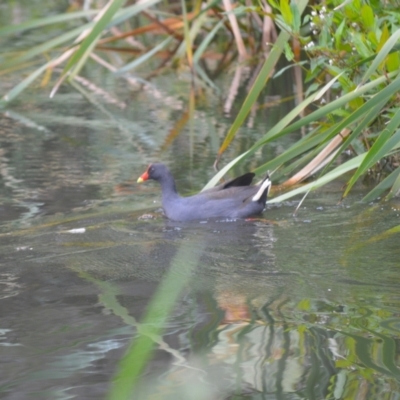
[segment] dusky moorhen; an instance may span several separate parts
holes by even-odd
[[[158,181],[161,185],[162,193],[162,204],[165,214],[169,219],[177,221],[185,221],[220,217],[235,218],[244,218],[261,213],[264,209],[271,183],[268,174],[260,184],[250,186],[255,173],[247,173],[215,187],[188,197],[181,197],[177,192],[174,178],[167,167],[163,164],[159,163],[154,163],[149,165],[146,171],[137,180],[138,183],[151,179]]]

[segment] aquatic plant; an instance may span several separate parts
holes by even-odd
[[[343,197],[347,195],[356,182],[365,177],[373,178],[375,185],[363,200],[370,201],[388,191],[387,198],[396,195],[400,188],[398,149],[400,143],[398,93],[400,87],[399,72],[399,16],[396,2],[387,2],[356,0],[351,2],[332,0],[321,2],[278,0],[232,4],[228,1],[162,3],[157,0],[146,0],[131,5],[124,0],[111,0],[100,9],[69,10],[65,13],[6,26],[0,29],[0,38],[10,39],[34,29],[57,27],[58,34],[22,52],[3,52],[0,61],[0,75],[28,68],[29,74],[3,97],[0,106],[5,107],[42,75],[41,87],[51,84],[50,97],[54,96],[62,83],[69,82],[80,91],[101,89],[97,82],[88,82],[84,72],[93,62],[120,76],[139,90],[151,86],[148,80],[168,67],[188,67],[192,77],[193,92],[201,90],[204,85],[219,91],[214,79],[237,59],[238,65],[224,109],[229,112],[241,80],[242,68],[257,64],[253,71],[252,84],[243,103],[218,152],[215,166],[219,167],[221,158],[252,110],[257,112],[259,95],[271,79],[281,74],[284,70],[275,71],[278,59],[284,54],[294,72],[297,91],[297,106],[244,152],[226,164],[205,187],[212,186],[233,167],[285,135],[296,135],[297,141],[281,154],[256,168],[256,172],[273,171],[273,181],[281,184],[276,189],[288,191],[272,201],[280,201],[316,188],[351,171]],[[135,73],[144,66],[151,65],[151,73]],[[312,176],[312,183],[291,189]],[[343,154],[350,158],[338,163]]]

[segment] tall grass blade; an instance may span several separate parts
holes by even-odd
[[[235,136],[240,127],[242,126],[251,109],[256,101],[261,91],[265,86],[268,79],[272,73],[273,69],[284,49],[284,44],[289,40],[290,36],[287,32],[282,31],[279,36],[269,56],[266,60],[262,68],[246,98],[238,114],[230,128],[218,152],[218,157],[220,157],[227,148]]]
[[[388,152],[392,150],[394,146],[400,142],[400,129],[392,136],[395,129],[397,129],[400,124],[400,111],[399,109],[388,125],[380,134],[375,142],[372,146],[363,162],[354,174],[350,180],[344,194],[345,197],[359,177],[365,173],[378,161],[382,158],[387,155]]]
[[[351,144],[354,139],[360,135],[364,128],[365,128],[376,118],[380,111],[390,99],[392,95],[400,90],[400,75],[386,87],[373,96],[369,101],[365,103],[342,122],[338,124],[336,130],[339,132],[346,127],[348,127],[362,117],[362,120],[353,131],[340,148],[337,154],[324,169],[327,170],[341,153],[346,148]],[[343,198],[347,195],[351,187],[344,192]]]
[[[117,12],[124,4],[127,0],[109,0],[109,2],[104,13],[95,24],[92,29],[90,33],[85,38],[77,50],[69,60],[67,64],[64,69],[63,75],[73,67],[76,64],[80,61],[80,66],[83,64],[81,60],[86,60],[91,50],[94,46],[97,41],[104,31],[108,24],[112,19]],[[78,73],[80,68],[75,68],[73,75]]]
[[[91,42],[87,48],[84,54],[81,58],[79,58],[73,69],[70,74],[68,71],[66,75],[69,75],[69,80],[71,80],[77,76],[82,68],[86,62],[88,57],[89,57],[96,45],[97,40],[92,42]]]
[[[253,171],[257,174],[262,174],[269,170],[272,170],[278,168],[286,162],[291,160],[317,146],[326,142],[326,138],[330,136],[332,128],[329,129],[324,132],[320,132],[320,128],[317,128],[309,133],[291,146],[285,151],[276,157],[261,165]]]
[[[379,52],[370,66],[365,73],[359,85],[359,86],[366,82],[379,66],[385,59],[386,57],[397,43],[400,37],[400,29],[398,29],[386,42]]]
[[[172,41],[172,37],[169,37],[153,48],[148,52],[139,57],[130,63],[127,64],[123,67],[119,69],[114,73],[116,74],[122,74],[131,70],[137,67],[148,60],[154,55],[165,47]]]
[[[387,200],[389,200],[394,197],[398,195],[400,190],[400,176],[397,176],[397,177],[394,182],[390,191],[386,197]]]
[[[85,11],[73,12],[55,15],[48,17],[26,21],[20,24],[11,25],[0,28],[0,37],[9,35],[31,29],[42,27],[49,25],[54,24],[65,22],[75,19],[84,18],[89,17],[95,15],[100,11],[96,10],[87,10]]]
[[[327,86],[323,88],[316,94],[310,96],[299,105],[290,113],[271,129],[258,141],[251,148],[234,159],[218,172],[206,185],[203,190],[212,187],[234,166],[241,161],[248,157],[261,147],[271,140],[281,137],[297,130],[321,118],[345,105],[350,101],[358,97],[362,94],[380,85],[389,79],[397,75],[397,71],[386,75],[364,85],[334,101],[324,106],[298,121],[288,126],[289,121],[294,118],[293,114],[300,112],[310,100],[314,96],[320,95],[326,90]],[[354,123],[357,119],[362,117],[361,113],[353,115],[350,119],[335,127],[328,139],[335,135],[349,123]],[[338,75],[337,77],[333,79],[338,79]],[[331,81],[328,85],[332,83]]]
[[[288,124],[297,117],[312,103],[319,99],[333,86],[336,81],[340,78],[341,74],[333,78],[323,87],[316,92],[312,94],[300,103],[275,125],[259,140],[258,140],[254,146],[258,146],[264,144],[269,141],[278,137],[281,136],[281,133]]]
[[[26,78],[18,84],[5,95],[0,103],[0,105],[4,105],[6,103],[4,102],[9,102],[11,101],[16,97],[25,89],[38,77],[48,68],[51,63],[51,61],[38,68]]]
[[[7,60],[2,64],[2,68],[7,68],[13,65],[17,65],[38,55],[48,52],[56,47],[65,43],[75,38],[82,32],[86,29],[90,28],[94,23],[90,22],[63,34],[37,46],[36,46],[25,52],[20,56]]]
[[[215,36],[219,29],[223,26],[225,22],[225,18],[224,18],[219,21],[207,35],[196,50],[193,56],[193,61],[196,65],[198,63],[201,57],[205,51],[208,47],[212,40]]]
[[[369,202],[374,200],[380,196],[391,187],[400,175],[400,167],[399,167],[392,172],[381,182],[370,191],[361,201],[364,202]]]
[[[333,164],[336,160],[343,152],[347,148],[351,145],[356,138],[360,136],[365,129],[374,121],[379,113],[386,103],[386,101],[382,101],[367,111],[366,109],[364,113],[358,110],[362,109],[361,108],[357,110],[348,117],[345,121],[351,121],[351,124],[357,122],[356,128],[346,138],[342,140],[342,145],[336,150],[334,155],[330,158],[329,162],[324,165],[324,169],[321,174],[321,175],[328,171]],[[334,132],[338,134],[344,130],[344,126],[351,126],[350,123],[342,122],[335,127]]]
[[[207,84],[218,93],[220,93],[220,89],[216,85],[208,76],[204,70],[198,64],[194,64],[194,69],[198,76]]]
[[[398,72],[393,72],[386,75],[376,79],[360,87],[329,103],[308,115],[301,119],[295,122],[283,130],[278,137],[285,135],[288,133],[293,132],[319,119],[344,106],[351,101],[355,99],[365,93],[373,89],[392,78],[398,75]]]
[[[218,152],[218,156],[219,158],[229,145],[235,136],[239,128],[241,127],[258,97],[272,73],[275,66],[284,49],[285,45],[290,38],[290,34],[282,29],[272,49],[261,70],[247,96],[235,120],[229,130]],[[307,0],[299,0],[298,8],[300,14],[302,14],[309,1]]]
[[[318,188],[352,170],[358,167],[362,161],[365,157],[366,153],[364,153],[344,163],[315,181],[308,184],[304,185],[289,192],[267,201],[271,204],[281,202],[300,194],[304,193],[308,191],[312,191]]]
[[[109,24],[108,23],[107,29],[120,24],[130,19],[134,16],[156,4],[162,0],[144,0],[131,5],[119,10],[115,16]]]
[[[365,152],[340,165],[331,171],[327,173],[315,181],[293,190],[270,200],[269,203],[275,203],[286,200],[297,195],[305,192],[309,190],[313,190],[325,184],[350,171],[359,167],[369,152]],[[396,183],[397,180],[400,173],[400,166],[387,177],[366,196],[361,201],[367,202],[373,200],[386,190]],[[400,141],[394,146],[392,147],[392,151],[398,150],[400,147]]]
[[[184,40],[186,52],[186,54],[189,66],[192,70],[193,73],[193,60],[192,43],[189,31],[189,21],[188,19],[185,0],[181,0],[181,5],[183,17],[184,27]]]
[[[286,126],[295,118],[310,104],[326,92],[340,76],[334,78],[327,84],[317,92],[311,95],[291,111],[288,115],[278,122],[275,126],[270,129],[266,135],[255,143],[251,148],[233,160],[218,172],[207,184],[203,189],[204,190],[214,186],[231,168],[244,158],[248,157],[268,141],[277,136],[284,127]]]

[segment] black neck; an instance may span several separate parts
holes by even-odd
[[[168,199],[174,198],[179,196],[177,192],[175,181],[172,175],[170,174],[166,174],[158,181],[161,185],[162,191],[162,197]]]

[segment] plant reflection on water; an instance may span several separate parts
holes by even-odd
[[[151,372],[159,362],[165,363],[164,357],[158,350],[146,371],[144,393],[155,393],[166,398],[185,396],[193,390],[203,394],[198,398],[231,398],[231,396],[272,395],[276,398],[348,398],[386,396],[388,384],[392,391],[398,391],[399,370],[397,366],[396,337],[399,333],[400,321],[393,312],[385,311],[384,297],[371,297],[368,306],[355,304],[350,290],[356,282],[344,277],[329,277],[328,292],[335,293],[331,298],[315,297],[316,293],[298,288],[302,278],[300,271],[279,271],[274,245],[278,238],[275,233],[275,226],[263,223],[222,222],[212,225],[208,222],[202,229],[190,227],[168,228],[183,241],[193,234],[207,244],[199,265],[187,286],[199,290],[194,295],[187,287],[183,288],[183,296],[166,325],[162,346],[155,346],[171,355],[164,374],[158,377]],[[348,289],[340,290],[347,283]]]

